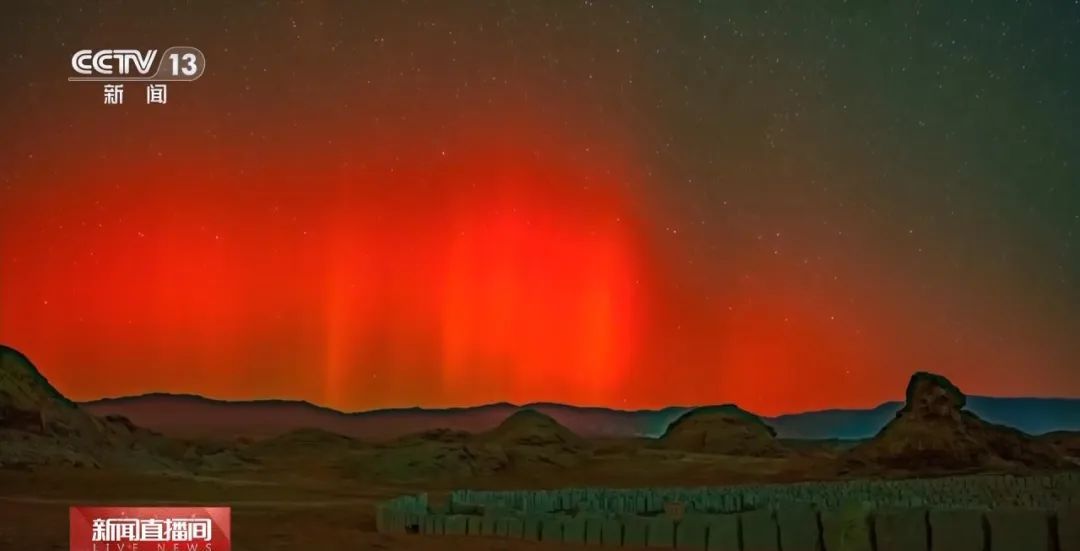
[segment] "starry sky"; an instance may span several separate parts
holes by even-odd
[[[0,11],[0,341],[24,351],[62,392],[77,400],[158,391],[196,393],[220,399],[293,398],[347,410],[538,401],[634,408],[733,402],[763,414],[838,407],[864,407],[900,397],[914,370],[938,371],[972,394],[1080,397],[1080,22],[1080,4],[1062,1],[893,2],[824,0],[819,2],[399,2],[6,4]],[[146,105],[142,85],[130,82],[123,105],[104,105],[102,83],[69,83],[71,54],[82,48],[165,48],[184,45],[201,48],[208,62],[199,81],[169,84],[167,105]]]

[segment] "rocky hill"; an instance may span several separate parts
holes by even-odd
[[[690,411],[671,423],[664,435],[660,439],[660,445],[665,448],[702,453],[767,457],[782,456],[786,451],[783,445],[777,441],[775,431],[759,417],[733,405],[723,405],[698,408]]]
[[[485,445],[498,447],[506,452],[510,466],[517,469],[530,469],[547,466],[564,467],[573,466],[580,462],[587,450],[586,442],[577,435],[548,416],[532,409],[522,409],[511,415],[496,428],[479,436],[478,441]]]
[[[1059,431],[1040,436],[1040,440],[1054,446],[1063,453],[1073,458],[1080,460],[1080,432],[1072,431]]]
[[[546,415],[532,410],[525,409],[512,414],[492,430],[480,433],[472,433],[448,429],[435,429],[409,435],[374,446],[363,452],[355,453],[344,459],[345,469],[357,475],[369,474],[386,480],[439,479],[455,480],[495,475],[500,473],[528,477],[538,473],[564,469],[578,464],[588,456],[588,446],[584,440]]]
[[[206,457],[195,447],[173,441],[151,431],[138,427],[122,416],[94,417],[58,392],[24,355],[8,347],[0,346],[0,468],[32,468],[37,466],[56,465],[97,468],[106,466],[141,470],[178,471],[202,464]]]
[[[986,422],[965,409],[966,396],[945,377],[920,371],[910,379],[903,408],[875,437],[853,448],[846,457],[849,463],[855,465],[872,465],[890,468],[923,472],[988,468],[1009,470],[1017,467],[1043,469],[1067,467],[1073,463],[1059,449],[1048,443],[1011,428]]]
[[[549,416],[532,409],[523,409],[514,413],[504,420],[499,426],[483,435],[484,440],[506,446],[545,446],[580,447],[584,444],[581,438]]]
[[[390,440],[421,431],[447,428],[477,433],[491,430],[513,413],[522,409],[532,409],[549,416],[584,438],[614,438],[659,437],[673,421],[692,409],[683,406],[631,411],[550,403],[513,404],[501,403],[448,409],[398,408],[346,413],[301,401],[285,400],[224,401],[199,396],[156,393],[79,403],[82,409],[96,416],[119,415],[129,418],[136,424],[175,437],[228,439],[239,437],[262,439],[301,429],[314,428],[367,440]],[[891,401],[873,408],[813,411],[761,418],[777,432],[779,439],[858,440],[873,438],[903,406],[903,401]],[[993,423],[1010,426],[1031,434],[1080,430],[1080,399],[1052,398],[1012,398],[968,396],[966,409]]]

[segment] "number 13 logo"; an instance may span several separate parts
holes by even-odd
[[[173,53],[169,55],[171,62],[173,76],[180,76],[181,74],[185,76],[193,76],[198,72],[197,57],[194,53],[188,53],[179,54]]]

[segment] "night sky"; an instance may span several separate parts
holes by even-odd
[[[941,372],[970,394],[1080,396],[1080,5],[1072,1],[824,2],[309,2],[240,6],[222,1],[190,5],[5,3],[0,14],[0,341],[24,351],[62,392],[77,400],[158,391],[194,393],[220,398],[292,398],[343,409],[543,401],[631,408],[734,402],[763,414],[833,407],[865,407],[899,397],[914,370]],[[129,83],[124,105],[104,105],[102,83],[69,83],[71,54],[82,48],[164,48],[198,46],[207,56],[206,74],[197,82],[169,84],[167,105],[146,105],[142,85]]]

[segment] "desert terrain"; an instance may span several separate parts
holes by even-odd
[[[546,548],[543,544],[492,538],[380,534],[375,531],[375,504],[398,495],[425,492],[437,504],[456,489],[501,490],[582,487],[604,488],[687,487],[881,478],[929,477],[968,473],[1038,474],[1077,469],[1076,435],[1062,430],[1038,437],[985,421],[965,409],[965,396],[947,380],[930,374],[913,375],[904,405],[875,437],[860,441],[781,439],[766,421],[733,405],[692,409],[678,415],[659,438],[624,436],[582,436],[535,409],[517,409],[488,430],[471,432],[452,428],[434,428],[392,437],[361,439],[318,428],[296,428],[267,437],[175,436],[144,428],[121,415],[95,415],[64,397],[17,350],[0,348],[0,549],[66,549],[69,505],[231,505],[234,549],[503,549]]]

